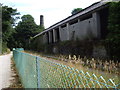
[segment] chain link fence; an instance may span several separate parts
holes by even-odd
[[[34,88],[32,87],[36,88],[37,86],[37,78],[36,63],[36,57],[28,54],[26,53],[20,52],[22,51],[13,50],[13,54],[16,66],[18,72],[23,85],[25,88]]]
[[[91,74],[87,72],[86,73],[81,70],[81,71],[78,70],[61,64],[53,62],[49,60],[44,59],[40,57],[34,56],[31,55],[23,52],[20,51],[22,50],[16,49],[18,50],[13,50],[13,55],[17,69],[21,79],[22,83],[25,88],[120,88],[120,83],[115,83],[112,79],[106,80],[105,80],[103,76],[98,77],[97,75],[93,74]]]

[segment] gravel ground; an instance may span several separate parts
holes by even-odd
[[[0,56],[0,90],[3,88],[5,88],[9,87],[9,86],[11,82],[9,81],[12,79],[11,75],[12,77],[11,66],[11,62],[12,52],[9,54]]]

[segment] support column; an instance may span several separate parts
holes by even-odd
[[[67,36],[68,36],[67,40],[70,40],[70,36],[69,27],[69,23],[66,23],[67,29]]]
[[[46,39],[48,45],[49,43],[49,34],[50,33],[46,32]]]
[[[50,31],[48,32],[49,36],[49,43],[51,43],[51,36]]]
[[[56,40],[56,34],[55,36],[56,32],[55,34],[55,29],[53,29],[53,41],[55,44]]]
[[[99,40],[101,36],[100,25],[100,17],[98,12],[94,12],[96,13],[93,13],[94,25],[93,25],[96,32],[95,31],[95,35]]]
[[[78,24],[80,21],[80,19],[78,19]]]
[[[47,37],[46,33],[44,34],[43,35],[43,44],[46,44],[47,42]]]
[[[61,36],[62,38],[61,31],[61,26],[59,26],[59,39],[61,42]]]

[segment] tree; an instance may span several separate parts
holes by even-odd
[[[83,9],[81,8],[76,8],[72,10],[71,14],[73,15],[77,13]]]
[[[108,45],[107,47],[110,47],[108,48],[109,50],[107,51],[111,51],[109,53],[112,59],[120,59],[120,20],[119,22],[120,16],[120,1],[118,2],[111,2],[110,4],[109,11],[108,26],[108,30],[109,32],[107,36],[106,41]]]
[[[16,20],[20,17],[16,16],[20,14],[17,12],[17,9],[12,9],[14,8],[7,6],[3,6],[2,4],[2,36],[3,42],[3,47],[5,48],[6,48],[8,47],[7,46],[12,46],[10,45],[14,43],[10,41],[12,40],[11,39],[12,35],[15,31],[13,27],[13,25],[14,27]],[[6,46],[6,47],[5,47],[4,46]]]
[[[13,31],[13,27],[15,24],[16,19],[18,19],[18,17],[14,17],[20,13],[17,13],[17,9],[13,9],[12,7],[4,6],[2,6],[2,27],[3,37],[3,41],[6,41],[4,42],[8,41],[9,36],[11,35]]]
[[[40,32],[39,27],[39,25],[38,27],[34,21],[34,19],[31,15],[27,14],[28,15],[24,15],[20,18],[23,20],[19,22],[15,29],[16,31],[15,38],[16,36],[17,42],[17,46],[20,47],[27,48],[30,38],[31,37],[32,37],[38,33]]]

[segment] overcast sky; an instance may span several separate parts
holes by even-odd
[[[44,22],[45,28],[47,28],[52,25],[63,19],[64,19],[69,16],[71,15],[71,11],[75,8],[83,8],[87,7],[96,2],[101,1],[99,0],[0,0],[0,3],[3,3],[3,5],[12,6],[13,8],[17,8],[18,12],[20,12],[21,16],[27,14],[29,14],[33,16],[35,20],[36,24],[38,24],[39,26],[40,22],[40,15],[44,15]]]

